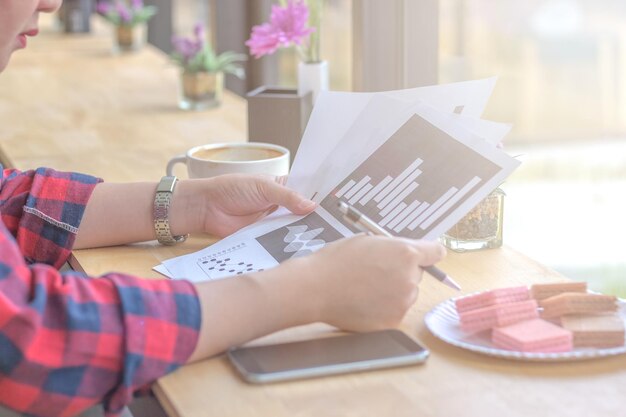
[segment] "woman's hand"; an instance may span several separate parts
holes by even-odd
[[[215,177],[210,179],[192,180],[181,181],[177,190],[181,194],[175,196],[179,201],[176,208],[172,207],[172,212],[179,216],[191,216],[196,226],[192,226],[190,231],[202,231],[220,237],[226,236],[258,220],[273,211],[279,206],[283,206],[296,214],[307,214],[315,208],[315,203],[280,184],[272,176],[235,174]]]
[[[319,301],[320,320],[340,328],[353,331],[364,331],[395,327],[402,319],[409,308],[416,302],[418,295],[418,285],[422,278],[423,271],[421,266],[430,266],[441,260],[447,252],[440,244],[433,242],[375,236],[361,235],[332,243],[310,256],[302,259],[309,263],[302,273],[309,270],[315,276],[306,278],[318,282],[316,293]]]

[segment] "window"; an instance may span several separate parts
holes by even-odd
[[[175,33],[182,35],[188,36],[192,33],[194,25],[197,23],[201,23],[208,27],[208,24],[210,15],[209,0],[173,0],[173,29]]]
[[[322,18],[321,39],[321,58],[329,62],[330,90],[347,91],[352,90],[352,4],[353,0],[325,0]],[[283,49],[279,53],[279,85],[296,87],[297,66],[298,60],[295,51]]]
[[[589,280],[593,289],[625,296],[626,292],[622,278],[626,270],[626,259],[623,255],[621,237],[626,231],[622,217],[626,209],[626,200],[621,192],[626,181],[626,74],[624,70],[626,62],[626,3],[618,0],[536,0],[514,1],[468,0],[440,0],[439,79],[441,83],[499,75],[498,83],[485,114],[485,118],[512,123],[514,128],[504,144],[512,155],[520,154],[524,162],[503,186],[506,192],[504,239],[506,243],[574,279]]]
[[[623,24],[626,19],[626,3],[612,0],[601,0],[590,2],[571,0],[527,0],[522,2],[481,0],[441,0],[440,27],[440,83],[498,75],[498,85],[485,116],[497,120],[513,122],[513,130],[508,142],[544,142],[582,140],[626,133],[626,85],[623,81],[623,67],[626,62],[626,31]]]

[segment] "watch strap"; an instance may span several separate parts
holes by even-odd
[[[167,245],[172,245],[186,241],[187,235],[173,236],[170,229],[169,218],[169,212],[174,191],[178,179],[174,176],[163,176],[159,183],[155,195],[153,213],[154,226],[157,239],[160,244]]]

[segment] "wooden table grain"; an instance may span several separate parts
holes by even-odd
[[[536,363],[498,359],[452,347],[432,336],[423,323],[424,314],[440,302],[458,294],[425,275],[418,301],[410,310],[400,328],[432,350],[424,365],[265,385],[251,385],[241,381],[223,355],[182,368],[155,383],[155,393],[171,417],[262,417],[372,416],[441,417],[614,416],[625,415],[626,356],[619,356],[596,360],[562,363]],[[45,166],[91,173],[112,181],[156,180],[163,175],[166,160],[190,147],[208,142],[245,140],[246,113],[244,100],[227,93],[223,107],[201,113],[185,113],[176,109],[177,71],[161,53],[149,47],[138,54],[111,56],[109,36],[103,28],[90,35],[62,35],[44,27],[42,35],[25,51],[17,53],[9,69],[0,76],[0,156],[4,162],[19,168]],[[451,253],[439,266],[463,285],[463,294],[495,287],[557,281],[565,278],[510,248],[463,254]],[[95,276],[115,269],[153,279],[161,276],[150,269],[164,259],[198,250],[213,242],[209,236],[194,236],[180,246],[164,247],[151,242],[119,247],[74,251],[72,265]],[[255,342],[265,343],[314,337],[334,330],[325,325],[317,324],[282,331]]]

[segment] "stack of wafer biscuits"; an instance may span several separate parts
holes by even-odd
[[[538,317],[538,306],[535,300],[526,300],[517,302],[497,304],[464,312],[460,314],[461,329],[469,334],[491,329],[497,326],[503,326]]]
[[[529,300],[530,298],[530,294],[528,288],[524,286],[520,286],[518,287],[513,287],[496,289],[456,299],[455,304],[457,312],[461,314],[467,311],[483,308],[499,304]]]
[[[502,326],[538,317],[538,306],[536,300],[530,300],[530,295],[527,287],[517,287],[496,289],[489,291],[456,299],[455,304],[461,325],[461,329],[468,333],[474,333],[491,329],[496,326]]]
[[[574,347],[581,347],[606,348],[623,346],[625,335],[624,323],[621,317],[617,314],[618,306],[616,297],[607,295],[587,293],[586,283],[557,283],[555,284],[542,284],[531,287],[531,294],[537,299],[542,310],[540,316],[559,324],[564,328],[572,332]]]
[[[531,286],[530,290],[526,287],[501,288],[457,299],[455,303],[461,327],[464,332],[473,333],[490,330],[492,343],[498,348],[527,352],[565,352],[577,347],[589,347],[602,348],[623,346],[625,334],[623,319],[616,313],[618,307],[616,297],[589,293],[585,282],[564,282],[562,283],[538,284]]]

